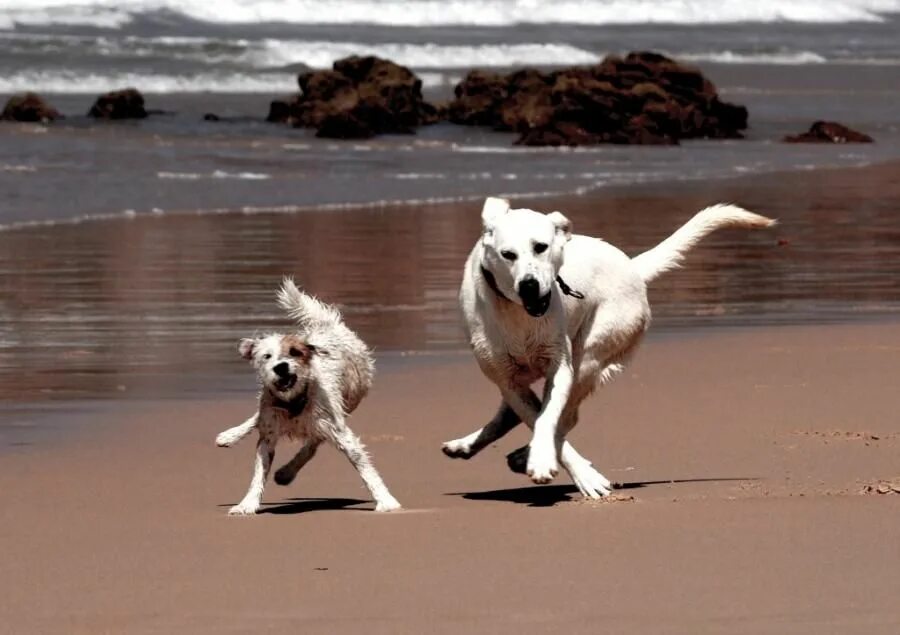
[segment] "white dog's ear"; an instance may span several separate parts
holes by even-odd
[[[240,341],[238,349],[240,354],[242,358],[248,360],[252,359],[254,350],[256,343],[256,339],[244,338]]]
[[[495,197],[487,197],[482,210],[482,219],[485,230],[490,230],[496,222],[502,215],[507,213],[510,208],[510,204],[508,200]]]
[[[553,224],[558,235],[561,235],[566,243],[571,238],[572,228],[572,223],[568,218],[558,211],[555,211],[547,215]]]

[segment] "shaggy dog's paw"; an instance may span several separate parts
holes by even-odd
[[[555,454],[555,450],[552,446],[548,449],[541,446],[535,446],[529,448],[529,455],[526,469],[526,473],[535,484],[544,484],[549,483],[554,479],[558,472],[558,467]]]
[[[228,514],[230,516],[246,516],[255,515],[258,509],[258,507],[247,504],[241,503],[230,508]]]
[[[515,473],[522,474],[526,473],[529,454],[529,448],[527,445],[509,453],[506,457],[507,463],[510,470]]]
[[[462,439],[456,439],[442,444],[442,452],[447,456],[451,458],[469,459],[473,456],[471,449],[471,445]]]
[[[378,502],[375,509],[376,512],[389,512],[399,510],[402,508],[400,503],[395,499],[393,497],[389,497]]]
[[[298,473],[287,464],[278,469],[275,473],[274,478],[275,483],[281,486],[285,486],[290,484]]]
[[[223,432],[218,434],[215,440],[217,446],[225,448],[233,446],[234,440],[227,430]]]

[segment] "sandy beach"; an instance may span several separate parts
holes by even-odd
[[[725,3],[715,1],[345,0],[265,2],[0,0],[0,634],[119,633],[527,634],[542,633],[889,635],[900,633],[900,222],[900,0]],[[773,229],[716,231],[648,290],[654,323],[631,366],[584,405],[570,441],[618,487],[604,500],[584,501],[565,475],[542,487],[508,469],[505,456],[530,439],[521,427],[467,462],[444,457],[440,446],[485,424],[500,400],[468,351],[457,306],[461,269],[481,231],[484,196],[507,196],[514,206],[565,213],[577,233],[603,238],[632,257],[658,244],[705,206],[728,202],[779,221]],[[305,291],[335,305],[376,354],[378,372],[372,392],[350,419],[403,511],[380,515],[350,464],[333,448],[322,449],[289,487],[269,483],[261,512],[251,518],[226,515],[248,489],[256,439],[226,450],[214,446],[216,434],[247,419],[257,404],[255,376],[236,350],[240,338],[294,328],[273,297],[286,274]],[[285,441],[278,446],[276,469],[297,449]]]
[[[895,590],[900,586],[900,495],[866,492],[868,486],[900,476],[896,381],[900,368],[900,328],[896,324],[742,329],[650,338],[626,375],[588,403],[572,441],[610,478],[623,484],[614,501],[581,502],[565,479],[541,488],[506,470],[504,454],[527,439],[521,429],[470,462],[447,460],[439,451],[440,442],[472,429],[490,415],[497,397],[469,359],[453,355],[430,364],[412,358],[380,374],[373,393],[351,420],[406,512],[376,515],[353,469],[333,450],[322,452],[290,488],[268,487],[265,512],[253,518],[229,518],[225,510],[243,494],[249,474],[253,442],[226,451],[213,447],[214,434],[242,419],[252,405],[251,376],[245,393],[200,400],[169,400],[95,414],[91,432],[53,448],[38,447],[4,456],[0,464],[4,569],[0,618],[4,632],[277,632],[296,627],[308,632],[447,632],[504,633],[549,631],[659,633],[895,633],[900,626]]]

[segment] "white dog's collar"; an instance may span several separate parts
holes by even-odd
[[[507,301],[512,301],[499,289],[494,276],[488,269],[481,265],[481,273],[488,287],[497,295],[501,298]],[[560,289],[563,294],[578,299],[584,299],[584,294],[574,290],[557,274],[556,281]]]

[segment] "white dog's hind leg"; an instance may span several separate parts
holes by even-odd
[[[315,455],[322,440],[312,439],[307,441],[303,446],[291,460],[276,471],[274,479],[277,484],[284,486],[289,484],[293,481],[297,474]]]
[[[276,438],[269,439],[261,437],[258,443],[254,467],[254,471],[250,486],[243,500],[229,510],[229,515],[251,515],[256,513],[260,506],[265,485],[274,455]]]
[[[258,411],[241,424],[228,429],[218,434],[216,438],[216,445],[220,447],[230,447],[240,441],[252,432],[256,428],[258,419]]]
[[[521,422],[522,420],[507,403],[503,401],[493,419],[485,426],[461,438],[446,442],[442,446],[443,453],[451,458],[470,459],[487,446],[504,436]]]

